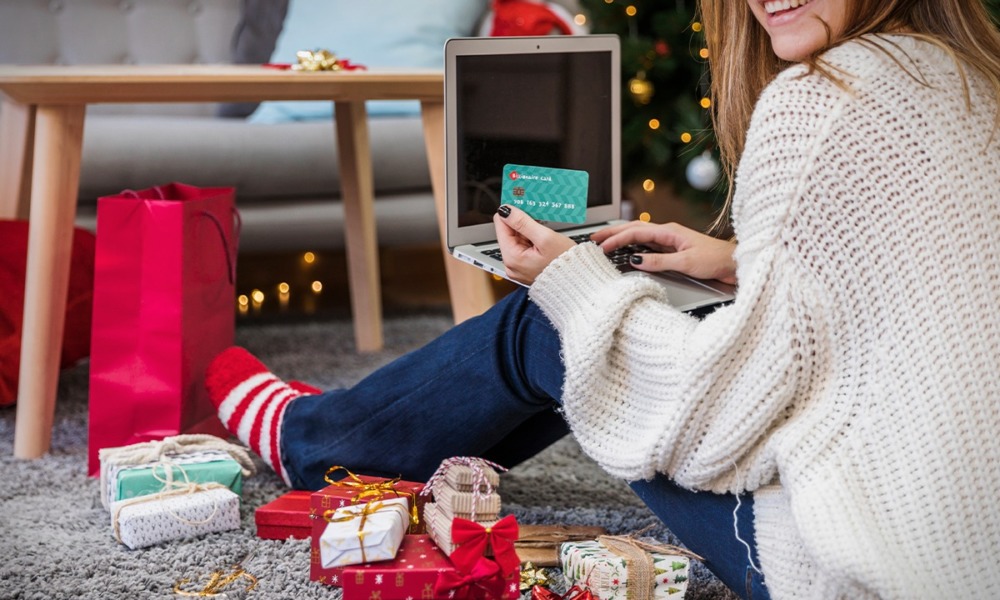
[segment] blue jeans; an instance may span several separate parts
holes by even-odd
[[[300,398],[288,405],[280,435],[283,463],[295,488],[316,490],[326,485],[322,477],[331,465],[345,465],[355,472],[426,481],[444,458],[452,456],[480,456],[510,467],[532,456],[567,434],[568,428],[557,411],[564,374],[558,334],[523,289],[511,293],[483,315],[460,324],[428,344],[379,369],[353,387]],[[632,489],[682,542],[705,559],[706,566],[736,593],[759,600],[768,598],[761,576],[748,565],[748,549],[734,537],[733,512],[737,505],[736,496],[689,492],[662,475],[650,481],[631,482]],[[739,511],[740,537],[749,544],[754,564],[758,564],[754,542],[752,497],[744,494]]]

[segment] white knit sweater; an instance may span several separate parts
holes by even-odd
[[[998,103],[982,79],[970,72],[971,107],[967,105],[955,63],[935,46],[902,35],[881,41],[912,74],[884,54],[856,41],[828,52],[826,60],[849,74],[850,93],[799,65],[784,72],[763,92],[751,124],[736,181],[733,215],[739,288],[735,302],[700,321],[671,309],[659,287],[644,278],[619,275],[592,244],[577,247],[550,264],[530,293],[560,331],[565,368],[564,412],[583,449],[613,475],[633,480],[664,472],[685,487],[718,492],[754,491],[756,538],[767,583],[774,598],[1000,598],[1000,162],[1000,131],[992,130]]]

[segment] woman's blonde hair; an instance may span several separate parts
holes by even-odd
[[[778,73],[790,65],[773,54],[768,35],[753,15],[746,0],[700,0],[700,15],[705,28],[710,70],[714,129],[724,168],[731,184],[729,195],[716,223],[717,230],[726,224],[733,191],[733,175],[743,152],[746,136],[754,106],[763,89]],[[982,0],[847,0],[848,23],[840,37],[831,38],[826,47],[804,61],[812,68],[836,80],[836,75],[823,67],[820,54],[829,48],[869,34],[903,32],[932,42],[949,52],[961,65],[966,65],[986,76],[1000,98],[1000,34],[991,20]]]

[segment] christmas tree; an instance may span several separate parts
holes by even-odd
[[[635,201],[639,209],[655,213],[652,220],[661,221],[676,216],[655,214],[663,200],[683,199],[694,213],[709,217],[728,190],[720,170],[711,127],[711,99],[708,92],[707,63],[703,27],[696,19],[697,0],[581,0],[581,4],[589,14],[592,33],[616,33],[622,42],[622,172],[626,196]],[[1000,0],[984,0],[995,22],[1000,23]]]
[[[616,33],[621,40],[622,82],[622,172],[626,195],[636,201],[641,210],[653,210],[642,201],[651,196],[682,198],[703,212],[710,212],[712,207],[725,193],[711,130],[711,102],[707,86],[707,53],[701,24],[695,20],[696,0],[581,0],[589,15],[593,33]]]

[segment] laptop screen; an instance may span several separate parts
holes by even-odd
[[[538,45],[504,39],[482,40],[496,45],[496,51],[478,49],[469,53],[456,52],[449,70],[448,126],[449,160],[449,194],[450,226],[461,228],[488,225],[492,230],[492,218],[500,204],[503,166],[513,164],[580,170],[588,173],[588,216],[592,208],[617,204],[618,186],[612,184],[619,170],[617,163],[618,60],[616,44],[583,38],[555,40],[551,37]],[[505,51],[504,42],[515,51]]]

